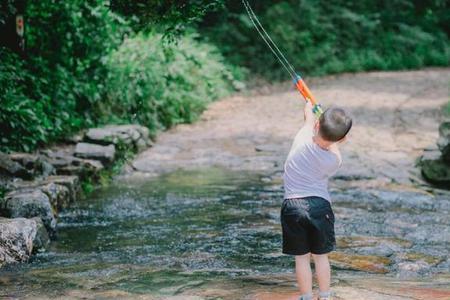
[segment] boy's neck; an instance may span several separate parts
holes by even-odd
[[[328,151],[330,148],[334,143],[335,142],[331,142],[324,140],[320,135],[317,135],[313,136],[313,142],[315,143],[321,148]]]

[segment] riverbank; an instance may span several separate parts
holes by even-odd
[[[61,211],[67,208],[93,189],[95,185],[109,179],[132,153],[136,153],[145,149],[151,145],[148,128],[137,125],[113,125],[100,128],[93,128],[70,139],[68,143],[59,145],[33,153],[14,153],[8,154],[0,153],[0,186],[2,193],[0,197],[0,268],[7,264],[28,261],[32,254],[44,251],[49,247],[51,240],[56,238],[57,234],[58,216]]]

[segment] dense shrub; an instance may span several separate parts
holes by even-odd
[[[179,38],[176,43],[168,43],[164,41],[161,34],[152,33],[147,35],[141,34],[126,40],[120,48],[112,52],[108,60],[109,77],[107,82],[108,100],[103,107],[103,116],[114,121],[138,122],[147,126],[154,132],[159,129],[167,128],[177,123],[184,122],[191,122],[205,107],[207,103],[228,93],[234,82],[234,77],[230,71],[223,62],[223,58],[213,46],[195,41],[195,37],[191,34]]]
[[[450,50],[449,39],[445,31],[446,16],[441,12],[449,12],[443,1],[409,1],[405,0],[387,1],[366,0],[356,1],[295,0],[283,1],[263,1],[253,2],[262,23],[296,67],[308,74],[319,74],[379,69],[388,70],[411,68],[419,68],[425,66],[448,66],[450,62]],[[227,10],[209,16],[200,26],[212,41],[220,45],[225,55],[234,64],[245,65],[254,71],[270,78],[287,78],[281,68],[255,30],[239,0],[229,0]]]
[[[24,64],[17,56],[6,49],[0,47],[0,56],[3,60],[0,64],[0,124],[1,132],[0,143],[2,150],[11,149],[19,149],[28,150],[36,146],[37,143],[47,141],[47,131],[51,130],[51,123],[45,112],[45,108],[49,103],[45,97],[39,101],[30,98],[35,85],[34,78],[25,67]]]
[[[98,115],[98,102],[102,100],[105,93],[104,82],[107,75],[104,61],[107,54],[121,44],[123,34],[129,30],[124,21],[108,9],[101,0],[84,1],[80,0],[70,1],[30,1],[26,7],[27,33],[26,58],[19,58],[5,49],[1,49],[0,74],[0,125],[2,129],[2,137],[0,144],[0,151],[17,150],[29,150],[43,143],[49,142],[96,122]]]

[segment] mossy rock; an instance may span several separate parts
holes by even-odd
[[[360,255],[352,254],[341,252],[333,252],[329,255],[330,261],[332,266],[338,269],[361,271],[373,273],[377,273],[384,274],[389,272],[388,266],[392,264],[392,260],[386,257],[370,255]]]
[[[445,161],[441,159],[435,160],[422,160],[421,164],[423,177],[428,181],[432,183],[443,187],[450,188],[450,167]]]
[[[449,122],[448,120],[441,123],[439,129],[439,134],[440,136],[437,143],[440,150],[442,154],[442,158],[446,163],[450,165],[450,120]]]
[[[439,133],[441,137],[450,138],[450,120],[445,120],[447,121],[442,122],[439,127]]]

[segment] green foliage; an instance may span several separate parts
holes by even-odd
[[[111,0],[111,9],[115,12],[127,17],[131,20],[132,25],[137,31],[141,30],[152,31],[156,28],[163,29],[164,32],[172,37],[184,33],[186,29],[196,21],[202,18],[206,13],[219,7],[223,7],[224,0],[147,0],[136,0],[132,1],[122,0]]]
[[[96,107],[104,92],[104,82],[107,75],[104,61],[109,52],[121,43],[122,37],[127,30],[125,21],[110,12],[104,5],[103,0],[87,1],[35,1],[28,6],[29,16],[28,44],[30,61],[36,68],[39,75],[47,80],[46,84],[42,86],[42,93],[51,97],[51,106],[48,112],[54,119],[54,130],[60,134],[75,130],[92,123],[96,115]]]
[[[241,66],[268,78],[286,79],[286,75],[259,36],[247,16],[240,0],[201,0],[165,1],[81,0],[65,1],[44,0],[26,2],[26,58],[21,58],[0,47],[0,125],[2,132],[0,139],[0,151],[19,150],[30,150],[68,135],[77,130],[104,122],[139,122],[149,127],[153,133],[181,122],[192,122],[204,108],[207,103],[226,94],[246,76]],[[405,69],[427,66],[448,66],[450,61],[449,31],[450,10],[445,0],[425,0],[421,1],[395,0],[328,1],[322,0],[259,0],[251,1],[264,26],[298,69],[308,75],[351,71]],[[13,17],[20,1],[0,0],[0,26]],[[200,35],[194,35],[191,27],[195,22]]]
[[[389,70],[419,68],[425,66],[448,66],[450,61],[450,46],[448,37],[444,31],[448,27],[442,21],[449,18],[440,12],[447,11],[444,1],[409,1],[405,0],[387,1],[364,0],[358,1],[291,0],[289,1],[259,1],[254,4],[261,21],[275,41],[298,69],[307,74],[316,74],[335,73],[349,71],[353,72],[365,70]],[[200,26],[213,42],[220,45],[223,52],[232,63],[246,66],[258,73],[270,78],[286,78],[286,75],[257,33],[238,0],[228,1],[228,11],[214,14],[214,18],[208,17]]]
[[[95,123],[98,117],[98,104],[103,98],[105,91],[106,68],[104,62],[108,53],[122,43],[122,37],[128,30],[125,21],[110,11],[102,0],[82,1],[56,1],[47,0],[43,1],[29,1],[27,8],[27,58],[23,60],[5,49],[1,49],[0,74],[0,125],[2,129],[2,137],[0,145],[0,151],[19,150],[28,151],[44,143],[60,138],[80,129]]]
[[[165,43],[161,34],[151,33],[149,34],[139,34],[132,38],[127,39],[120,48],[112,52],[108,60],[109,77],[107,82],[108,100],[103,107],[103,115],[113,121],[138,122],[150,128],[152,132],[183,122],[191,122],[205,107],[207,103],[228,93],[233,82],[233,76],[224,64],[223,59],[214,46],[195,41],[193,34],[183,36],[175,43]]]
[[[37,101],[30,97],[31,91],[34,90],[35,83],[34,78],[31,74],[25,67],[25,65],[17,56],[6,49],[0,47],[0,56],[3,60],[0,64],[0,128],[2,128],[2,133],[0,143],[2,150],[9,149],[19,149],[28,150],[41,142],[47,141],[47,131],[51,129],[51,123],[45,112],[45,107],[48,103],[45,98]]]

